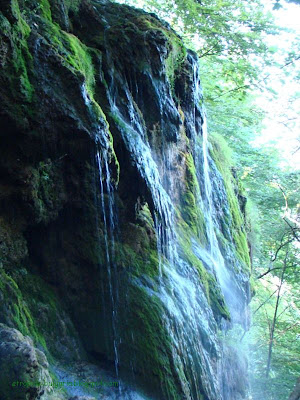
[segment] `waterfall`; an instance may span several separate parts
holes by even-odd
[[[217,225],[214,219],[214,210],[211,179],[211,172],[209,164],[209,147],[207,123],[206,111],[203,108],[203,117],[202,134],[203,144],[202,148],[203,158],[203,175],[205,194],[202,204],[204,204],[204,209],[203,209],[206,222],[208,242],[208,254],[204,252],[203,260],[207,263],[207,257],[209,258],[209,262],[212,264],[218,280],[220,284],[223,294],[232,317],[234,318],[236,311],[236,297],[238,296],[229,272],[226,267],[224,259],[221,253],[216,234]]]
[[[168,184],[167,174],[170,174],[172,145],[165,141],[160,154],[150,146],[145,123],[129,88],[116,72],[111,56],[107,53],[107,61],[109,66],[110,84],[106,84],[106,93],[110,110],[110,116],[121,135],[123,141],[140,175],[151,194],[154,206],[153,216],[157,240],[157,250],[159,258],[159,267],[158,288],[156,289],[137,279],[135,284],[144,288],[150,297],[158,298],[163,306],[164,314],[162,319],[164,327],[172,342],[172,361],[177,379],[181,381],[181,387],[186,399],[195,400],[201,399],[204,392],[209,400],[230,400],[224,390],[223,370],[231,367],[221,361],[224,354],[222,342],[218,337],[218,328],[203,287],[199,283],[199,276],[194,266],[185,260],[182,251],[177,225],[172,188]],[[202,99],[199,77],[198,66],[194,62],[194,94],[192,116],[195,147],[194,152],[194,159],[197,170],[198,182],[202,190],[199,194],[199,207],[203,212],[206,224],[207,246],[195,241],[192,251],[203,263],[209,272],[215,274],[234,322],[240,318],[236,312],[236,304],[240,299],[233,277],[228,270],[218,244],[217,235],[218,224],[216,219],[213,194],[212,175],[218,173],[211,168],[212,162],[209,153],[209,144],[205,111],[199,105]],[[117,325],[118,320],[116,295],[112,272],[114,268],[113,256],[114,242],[114,210],[107,149],[97,151],[97,161],[99,169],[100,187],[103,216],[108,281],[112,307],[112,324],[115,366],[118,375],[119,361]],[[156,96],[161,96],[157,81],[148,76]],[[163,120],[165,102],[160,101],[160,115]],[[196,125],[197,114],[202,116],[202,126]],[[224,185],[219,173],[218,178],[224,191]],[[172,399],[171,393],[164,393],[167,399]],[[174,102],[169,102],[167,107],[175,107]],[[89,103],[88,97],[83,90],[85,101]],[[166,126],[161,122],[162,131]],[[134,332],[131,336],[134,342]],[[167,96],[166,88],[163,92]]]
[[[203,189],[198,197],[199,207],[204,214],[206,226],[207,245],[205,249],[195,245],[194,250],[197,255],[205,265],[208,270],[214,272],[220,285],[222,292],[231,315],[231,321],[234,323],[243,323],[247,317],[245,314],[247,305],[241,306],[245,301],[245,294],[240,289],[235,276],[229,268],[222,254],[217,238],[217,234],[220,229],[217,217],[216,205],[214,203],[213,183],[219,182],[215,186],[214,190],[224,192],[222,200],[228,210],[229,208],[228,201],[223,179],[210,156],[210,145],[208,132],[207,115],[205,107],[202,103],[203,97],[200,82],[200,78],[198,61],[194,61],[193,66],[193,89],[194,112],[193,115],[193,132],[196,139],[194,157],[199,187]],[[196,111],[201,115],[201,142],[199,139],[199,132],[197,132]],[[234,258],[233,251],[228,247],[227,252],[231,254],[227,259]]]
[[[224,339],[242,323],[243,325],[247,317],[245,313],[245,309],[239,305],[243,303],[243,294],[239,289],[237,283],[233,274],[227,269],[226,264],[218,243],[216,232],[218,228],[215,216],[211,178],[212,172],[210,168],[209,145],[206,113],[204,109],[203,116],[202,134],[203,142],[202,150],[203,154],[203,175],[205,194],[203,201],[204,207],[204,213],[206,222],[208,241],[208,253],[202,250],[199,255],[205,263],[212,263],[215,272],[228,308],[230,313],[231,323],[223,321],[222,325],[224,334]],[[232,369],[232,362],[228,356],[229,349],[226,343],[221,343],[223,356],[219,365],[219,373],[220,387],[222,395],[222,400],[231,400],[233,395],[232,391],[228,382],[230,374],[226,373]]]
[[[111,310],[112,328],[112,337],[114,357],[114,362],[116,377],[119,378],[119,346],[121,339],[118,330],[118,279],[115,258],[115,236],[117,223],[115,202],[114,197],[114,192],[109,165],[110,147],[108,132],[103,131],[98,124],[95,133],[96,155],[95,155],[99,176],[100,200],[103,225],[103,233],[107,272]],[[94,116],[91,100],[88,95],[85,84],[83,84],[81,88],[83,100],[88,108],[91,116]],[[121,394],[122,388],[120,383],[119,388]]]
[[[117,104],[117,89],[113,83],[108,93],[109,102],[113,117],[131,154],[135,161],[141,175],[146,182],[152,196],[156,211],[154,218],[157,238],[157,246],[160,263],[159,289],[157,292],[146,286],[145,288],[151,296],[157,296],[164,306],[165,312],[163,323],[172,341],[173,352],[172,356],[176,367],[176,372],[183,382],[183,391],[187,399],[200,399],[202,390],[209,394],[216,400],[221,400],[220,391],[213,382],[217,379],[216,371],[210,361],[211,354],[218,359],[220,350],[216,344],[218,342],[214,325],[212,324],[213,316],[200,284],[198,274],[193,267],[186,262],[180,254],[173,202],[167,187],[163,185],[164,180],[155,161],[156,155],[150,147],[143,122],[135,107],[130,91],[123,87],[128,103],[126,111]],[[168,393],[167,399],[172,399]]]
[[[105,247],[106,261],[108,276],[109,291],[112,309],[112,324],[113,336],[114,358],[116,376],[119,377],[119,359],[118,344],[120,339],[117,333],[117,304],[118,292],[116,266],[114,261],[115,253],[115,240],[114,236],[115,224],[114,201],[114,196],[110,176],[110,172],[108,164],[108,153],[107,149],[101,151],[98,147],[96,157],[98,167],[101,198],[101,202],[104,228],[104,235]],[[104,180],[106,183],[106,191],[104,191]],[[107,196],[107,200],[105,203],[105,192]]]
[[[165,23],[152,14],[113,2],[101,1],[79,1],[60,16],[60,0],[48,3],[52,11],[29,6],[28,2],[15,2],[12,19],[9,7],[2,7],[4,34],[3,82],[9,82],[1,88],[3,104],[1,118],[5,126],[3,137],[7,150],[2,161],[2,175],[9,173],[2,200],[5,213],[0,214],[3,264],[12,277],[4,275],[4,298],[10,302],[0,310],[6,322],[29,334],[41,345],[71,364],[71,360],[94,361],[99,370],[119,381],[119,390],[99,392],[96,396],[116,400],[240,400],[245,388],[237,387],[242,374],[237,355],[237,340],[232,344],[232,338],[240,325],[246,325],[250,266],[244,220],[239,208],[240,192],[229,166],[223,169],[221,147],[209,131],[200,82],[198,60],[195,53],[184,48],[181,38]],[[30,298],[31,275],[39,275],[35,292]],[[54,327],[54,317],[64,332],[48,332],[47,327]],[[15,309],[9,305],[14,296],[19,301]],[[41,289],[45,292],[39,300]]]

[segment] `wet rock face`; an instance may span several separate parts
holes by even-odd
[[[21,334],[18,330],[10,328],[0,323],[0,393],[1,399],[32,400],[39,399],[46,391],[45,387],[52,382],[48,369],[49,365],[45,354],[41,351],[34,347],[32,339]],[[34,385],[30,384],[34,381]]]
[[[2,145],[0,151],[0,273],[3,280],[0,284],[0,320],[30,336],[54,357],[68,362],[93,356],[110,370],[116,370],[129,381],[134,381],[155,399],[239,400],[246,390],[247,381],[235,386],[235,370],[243,371],[243,364],[234,353],[222,354],[218,331],[230,317],[211,258],[201,257],[210,247],[207,223],[202,141],[204,118],[196,55],[184,48],[180,38],[154,15],[106,1],[78,0],[7,1],[0,3],[0,137]],[[223,255],[234,277],[237,308],[242,312],[248,300],[248,249],[238,200],[241,196],[235,188],[235,181],[222,159],[217,142],[208,154],[213,192],[212,198],[213,222]],[[39,352],[20,333],[14,334],[33,362],[40,372]],[[16,351],[8,344],[6,354]],[[222,392],[223,380],[230,382]]]

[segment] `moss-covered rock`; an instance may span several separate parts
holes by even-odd
[[[185,181],[186,183],[186,189],[183,195],[182,204],[182,214],[183,218],[188,224],[190,228],[196,236],[198,236],[201,242],[201,243],[205,244],[207,239],[206,236],[205,222],[202,210],[199,202],[200,196],[200,190],[196,174],[195,164],[192,156],[189,152],[185,155],[186,167]]]
[[[218,341],[215,337],[218,323],[230,317],[216,277],[194,252],[193,243],[203,249],[208,246],[204,214],[200,204],[202,189],[196,151],[200,148],[202,119],[201,100],[194,95],[196,55],[184,48],[178,34],[154,15],[115,3],[90,0],[44,0],[40,1],[6,0],[0,3],[0,117],[2,146],[0,152],[0,262],[0,321],[19,330],[18,341],[28,342],[21,335],[29,335],[36,346],[44,350],[52,364],[56,359],[70,364],[73,360],[92,358],[111,370],[118,359],[121,376],[128,380],[132,370],[138,384],[156,399],[218,398],[216,365]],[[199,339],[194,341],[198,354],[191,354],[177,345],[175,331],[184,331],[182,326],[169,323],[168,301],[162,295],[162,284],[170,297],[172,293],[166,270],[170,263],[166,255],[170,236],[175,241],[176,255],[195,279],[194,285],[203,295],[203,312],[208,322],[199,328]],[[215,194],[227,199],[228,210],[220,206],[218,239],[223,253],[232,253],[231,268],[238,273],[249,268],[249,257],[243,215],[243,198],[218,140],[213,138],[212,156],[226,187]],[[199,362],[202,346],[210,353],[209,366]],[[193,383],[192,363],[197,359],[197,384]],[[158,234],[159,225],[174,232],[174,235]],[[171,206],[175,217],[167,220]],[[6,392],[7,400],[15,398]],[[31,348],[32,357],[37,351]]]
[[[0,270],[0,294],[1,298],[0,313],[0,321],[11,327],[16,327],[22,334],[30,336],[34,341],[35,345],[42,349],[51,357],[67,360],[75,360],[85,356],[79,341],[78,336],[70,319],[60,303],[57,295],[54,290],[50,287],[38,276],[33,275],[24,268],[14,271],[15,278],[12,278],[2,267]]]
[[[231,169],[232,165],[228,155],[230,151],[223,138],[216,135],[211,135],[212,148],[211,155],[215,162],[217,167],[223,178],[225,186],[230,213],[230,220],[226,222],[231,232],[232,238],[233,238],[237,254],[249,272],[251,268],[251,264],[248,244],[245,229],[245,224],[244,215],[242,214],[239,202],[239,195],[242,196],[241,187],[238,183]]]
[[[8,223],[10,222],[4,217],[0,217],[0,262],[5,265],[13,263],[18,263],[28,255],[27,243],[22,233],[22,224],[20,227],[19,220],[16,225]]]
[[[52,380],[48,370],[49,366],[47,359],[44,353],[34,347],[32,340],[27,336],[23,336],[18,330],[10,328],[3,324],[0,324],[0,395],[3,400],[16,399],[20,400],[31,399],[38,399],[45,393],[51,391],[50,386]]]

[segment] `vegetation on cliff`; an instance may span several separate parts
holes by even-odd
[[[1,322],[29,336],[47,357],[55,380],[56,366],[80,360],[101,362],[130,382],[134,378],[143,389],[156,398],[174,399],[218,396],[219,384],[208,375],[217,371],[214,359],[219,356],[217,332],[223,319],[229,321],[231,317],[212,266],[202,261],[195,251],[208,246],[207,221],[201,206],[201,189],[195,144],[199,141],[203,119],[200,92],[194,93],[199,82],[195,74],[197,59],[193,52],[187,51],[178,35],[154,15],[112,3],[47,1],[37,3],[13,0],[1,3],[1,122],[4,127],[0,137],[6,145],[1,154],[2,185],[0,230],[1,238]],[[220,240],[227,231],[232,233],[232,249],[236,268],[244,279],[240,284],[246,286],[249,275],[246,258],[234,233],[245,220],[237,201],[233,199],[234,205],[225,209],[229,216],[219,234]],[[184,282],[172,264],[172,251],[177,262],[190,288],[198,293],[192,302],[181,286]],[[11,383],[7,380],[0,394],[10,399],[9,388]],[[184,326],[178,316],[188,312]],[[191,330],[197,318],[198,335]],[[197,347],[191,358],[188,346]],[[226,179],[235,181],[228,168]],[[232,188],[228,186],[227,195],[235,196]],[[205,350],[211,354],[205,366]],[[213,151],[217,158],[220,148]]]
[[[236,224],[237,230],[233,232],[239,255],[249,264],[245,235],[239,231],[239,213],[234,213],[236,196],[230,193],[239,193],[238,197],[248,212],[248,237],[251,241],[251,254],[254,279],[251,288],[256,294],[252,301],[253,327],[243,340],[250,342],[252,393],[253,399],[285,399],[299,376],[298,360],[299,356],[299,347],[297,338],[299,334],[299,291],[296,284],[299,279],[299,180],[297,157],[300,148],[296,141],[287,154],[288,141],[293,141],[299,121],[299,72],[297,68],[299,41],[299,34],[291,29],[291,16],[300,12],[296,5],[289,13],[289,24],[283,19],[284,28],[275,25],[275,20],[289,10],[285,2],[205,1],[197,2],[192,0],[186,2],[167,0],[162,2],[147,0],[139,3],[144,9],[154,11],[170,22],[172,26],[184,36],[186,43],[196,49],[200,58],[201,76],[213,147],[212,154],[217,145],[224,149],[213,156],[225,179],[226,187]],[[270,114],[269,119],[276,119],[276,123],[269,124],[276,132],[281,126],[286,136],[278,150],[275,138],[264,146],[253,145],[263,130],[267,133],[263,123]],[[230,147],[236,173],[240,182],[235,190],[231,177],[226,179],[228,162],[223,157],[231,152],[223,146],[224,139]],[[258,90],[263,92],[265,100],[261,107],[257,105]],[[280,97],[286,98],[286,107],[282,110],[277,104]],[[277,80],[282,81],[289,93],[284,93]],[[289,168],[286,158],[294,159],[294,163]],[[270,39],[270,34],[275,35],[275,39]],[[244,204],[245,195],[249,200]],[[288,29],[290,37],[284,32]]]
[[[33,379],[50,381],[58,378],[59,369],[80,361],[99,365],[128,384],[156,399],[235,400],[247,396],[246,362],[225,337],[238,318],[245,318],[250,297],[250,273],[273,277],[270,285],[253,285],[258,328],[251,340],[262,338],[267,322],[270,336],[262,344],[262,353],[255,346],[254,395],[258,399],[264,387],[282,373],[288,390],[299,372],[293,358],[298,350],[297,343],[290,346],[286,357],[286,341],[277,339],[276,332],[288,332],[287,340],[293,342],[298,326],[294,321],[297,312],[296,264],[299,238],[296,193],[287,189],[288,184],[296,185],[297,175],[282,171],[274,175],[279,166],[270,155],[249,147],[249,138],[261,127],[262,113],[253,103],[249,88],[260,83],[259,68],[269,63],[274,51],[264,43],[264,34],[278,32],[259,0],[251,3],[243,1],[212,2],[150,1],[143,5],[171,22],[172,27],[152,14],[116,3],[90,0],[4,0],[0,6],[0,138],[3,144],[0,151],[0,319],[3,344],[0,348],[0,362],[6,363],[5,348],[13,348],[10,366],[0,373],[0,395],[6,400],[27,398],[28,391],[11,391],[8,370],[25,377],[19,353],[25,347],[37,372]],[[203,147],[205,118],[203,102],[207,104],[210,132],[207,154]],[[247,189],[262,216],[255,224],[245,195]],[[69,399],[72,393],[49,393],[56,398]],[[213,248],[224,265],[214,265]],[[265,361],[268,352],[266,379],[260,377]],[[246,377],[237,383],[235,375],[239,370]],[[275,385],[264,392],[272,400]],[[199,70],[202,75],[204,98],[199,85]],[[30,395],[34,399],[43,394],[35,389]],[[261,60],[254,65],[249,61],[252,56]],[[287,367],[279,362],[287,358],[291,359]],[[258,253],[253,231],[261,245]],[[271,265],[265,269],[266,261],[271,254]],[[280,215],[283,203],[285,208],[283,221]],[[249,170],[249,158],[256,166]],[[208,180],[212,182],[212,194],[208,189]],[[247,327],[247,321],[239,320],[240,325]],[[232,156],[224,137],[234,151]],[[268,161],[268,172],[261,164]],[[176,32],[184,33],[184,42]],[[290,53],[290,63],[297,57]]]

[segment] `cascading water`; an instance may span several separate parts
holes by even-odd
[[[227,269],[226,264],[218,243],[216,232],[218,228],[217,222],[215,219],[215,215],[211,182],[209,160],[209,146],[206,113],[204,109],[203,116],[202,134],[203,142],[202,150],[203,154],[203,175],[205,194],[203,201],[204,207],[204,213],[207,227],[208,245],[207,253],[203,250],[197,253],[205,264],[212,264],[224,296],[231,318],[231,323],[223,321],[222,326],[226,337],[230,331],[240,324],[247,325],[247,317],[246,306],[242,306],[244,302],[243,298],[243,294],[239,289],[233,273]],[[228,357],[228,349],[226,343],[221,343],[223,356],[219,365],[219,377],[221,384],[222,400],[231,400],[233,393],[228,387],[227,379],[228,381],[227,371],[232,367],[230,359]]]
[[[206,118],[203,108],[197,57],[193,52],[185,49],[181,40],[170,27],[151,14],[104,0],[87,0],[63,7],[60,16],[59,5],[63,0],[48,3],[52,13],[29,6],[26,2],[17,2],[13,19],[8,7],[2,7],[8,17],[1,22],[5,25],[5,43],[13,61],[4,57],[4,79],[14,91],[13,98],[3,86],[4,112],[19,123],[10,124],[6,136],[25,131],[17,151],[23,173],[17,178],[14,171],[19,168],[10,168],[18,189],[8,190],[9,195],[24,199],[24,232],[28,237],[28,256],[48,283],[59,282],[57,295],[66,309],[76,309],[70,317],[85,351],[82,357],[92,356],[110,377],[114,373],[121,384],[120,392],[103,395],[110,399],[137,399],[146,397],[136,394],[144,390],[154,400],[239,400],[244,389],[233,386],[239,372],[234,351],[222,338],[243,320],[249,296],[247,292],[250,266],[244,220],[239,208],[240,192],[234,183],[227,186],[233,174],[220,166],[221,152],[216,142],[209,143]],[[30,236],[31,229],[35,239],[40,231],[43,237],[52,239],[37,252]],[[46,152],[53,161],[45,163],[39,145],[44,139]],[[21,63],[22,67],[14,80],[7,71]],[[2,166],[6,172],[8,161],[14,158],[12,147]],[[33,144],[29,157],[24,154],[28,143]],[[57,257],[49,255],[51,246],[57,249]],[[41,111],[37,105],[37,97],[42,98]],[[65,158],[57,154],[58,150],[71,156]],[[20,108],[14,106],[15,99],[22,103]],[[58,247],[56,236],[64,238]],[[66,227],[59,220],[66,217]],[[130,389],[136,381],[137,391]],[[93,163],[88,157],[93,151]]]
[[[213,317],[202,288],[199,286],[198,275],[194,268],[185,261],[180,255],[179,245],[171,193],[167,193],[169,188],[163,183],[167,181],[160,173],[156,162],[157,156],[150,147],[145,129],[145,125],[136,109],[131,93],[126,87],[122,87],[128,103],[126,108],[118,106],[118,87],[113,76],[110,87],[107,93],[114,120],[122,135],[123,139],[151,193],[156,211],[155,222],[160,263],[159,292],[154,292],[147,287],[147,291],[161,300],[165,308],[164,322],[165,328],[172,339],[174,365],[184,382],[183,391],[187,399],[200,399],[203,391],[216,400],[230,400],[222,395],[222,383],[216,385],[213,381],[220,379],[218,368],[214,367],[210,361],[213,354],[216,360],[221,357],[221,348],[217,346],[216,328],[212,323]],[[216,235],[216,223],[214,219],[214,209],[209,161],[209,146],[205,113],[202,110],[203,122],[202,127],[202,148],[195,158],[203,157],[202,164],[199,168],[203,171],[204,193],[199,206],[203,209],[206,222],[206,233],[208,241],[207,249],[197,247],[194,252],[204,263],[214,270],[221,287],[229,309],[234,316],[235,308],[236,294],[219,247]],[[199,86],[199,79],[195,77],[195,109],[201,98]],[[168,145],[161,154],[164,161],[168,159]],[[171,163],[164,163],[164,171],[168,172]],[[116,369],[118,364],[118,354],[115,346]],[[105,163],[105,173],[109,175],[106,159]],[[107,264],[111,263],[107,252]],[[112,209],[110,208],[110,220],[112,220]],[[114,295],[111,291],[112,302],[114,303]],[[99,160],[99,172],[102,164]],[[201,132],[196,132],[197,137]],[[103,187],[101,189],[103,197]]]
[[[214,269],[219,282],[233,321],[234,322],[240,321],[244,316],[237,315],[237,309],[238,311],[237,303],[242,301],[241,296],[238,292],[234,281],[234,277],[229,275],[231,274],[226,267],[224,258],[222,255],[218,242],[216,233],[217,227],[217,223],[214,216],[215,215],[214,208],[212,190],[211,178],[210,176],[211,172],[209,164],[209,147],[207,123],[207,119],[205,110],[203,110],[202,141],[203,140],[202,150],[203,158],[203,178],[205,191],[205,195],[202,201],[204,214],[206,222],[208,242],[208,253],[203,252],[202,260],[206,263],[210,263]]]
[[[196,140],[196,148],[194,157],[199,187],[202,188],[198,201],[200,207],[204,215],[206,223],[206,227],[207,245],[205,249],[195,245],[194,249],[195,253],[202,261],[210,271],[214,271],[222,290],[226,303],[231,315],[231,322],[236,323],[247,324],[247,305],[245,301],[246,296],[240,289],[234,274],[228,269],[217,238],[217,234],[220,229],[220,224],[217,218],[217,205],[214,201],[213,191],[218,192],[223,192],[223,196],[222,200],[227,210],[229,210],[228,202],[223,180],[219,172],[216,168],[210,156],[209,151],[210,145],[208,135],[207,117],[205,107],[200,105],[203,97],[201,91],[198,62],[193,64],[194,89],[194,95],[195,111],[198,107],[202,118],[202,123],[201,130],[202,134],[201,141]],[[194,114],[194,129],[196,126],[196,119]],[[231,249],[227,248],[227,252],[232,254]],[[193,132],[197,138],[197,131]],[[214,191],[212,184],[215,183]]]
[[[118,280],[115,259],[115,233],[117,222],[114,197],[114,192],[109,165],[109,156],[110,146],[108,132],[101,130],[98,125],[95,131],[96,157],[96,163],[98,168],[102,218],[104,227],[103,232],[107,271],[107,278],[108,282],[111,307],[111,313],[113,341],[114,360],[116,377],[119,378],[119,353],[118,348],[121,340],[118,331]],[[85,85],[83,83],[82,88],[82,96],[87,107],[93,117],[93,111],[91,101],[88,95]],[[120,383],[119,388],[120,394],[123,388]]]
[[[96,156],[98,166],[101,198],[101,203],[103,216],[106,259],[108,278],[109,290],[112,308],[112,318],[113,340],[116,376],[119,377],[119,364],[118,343],[119,339],[117,333],[117,299],[118,295],[116,281],[117,274],[112,272],[113,268],[115,273],[115,261],[114,263],[115,252],[114,245],[115,247],[114,233],[115,225],[114,218],[115,220],[114,211],[114,199],[112,187],[111,188],[110,171],[108,165],[108,153],[107,149],[100,151],[98,148]],[[104,180],[106,184],[107,205],[106,207],[105,201]],[[113,286],[113,282],[115,282],[114,288]],[[108,207],[108,217],[107,214],[107,209]]]
[[[109,74],[109,84],[105,84],[111,117],[121,134],[122,139],[150,193],[154,206],[153,216],[155,225],[159,260],[159,286],[157,291],[143,282],[137,280],[137,284],[145,289],[149,295],[159,298],[164,308],[163,323],[172,343],[172,357],[176,374],[181,382],[182,390],[186,399],[202,399],[203,392],[211,400],[231,400],[225,393],[221,369],[229,366],[219,362],[222,357],[222,345],[217,336],[218,329],[203,288],[199,283],[199,276],[196,270],[182,255],[180,240],[176,226],[175,200],[169,177],[172,166],[172,144],[164,139],[159,153],[150,146],[145,122],[132,93],[128,85],[119,74],[108,49],[106,58]],[[212,169],[213,163],[209,154],[209,144],[205,111],[199,106],[202,99],[197,61],[191,57],[193,73],[193,90],[194,96],[189,117],[193,131],[195,147],[193,153],[199,185],[201,192],[198,197],[199,207],[204,214],[206,231],[207,245],[203,246],[195,240],[193,247],[193,254],[200,259],[209,271],[215,274],[221,288],[233,321],[238,321],[242,318],[237,311],[240,297],[233,278],[227,267],[219,246],[217,237],[218,223],[216,216],[213,192],[212,175],[218,173]],[[109,287],[112,306],[112,324],[115,364],[117,375],[119,363],[117,325],[117,304],[112,272],[114,265],[112,258],[114,242],[114,212],[108,160],[108,152],[105,148],[97,152],[97,159],[99,170],[101,199],[102,205]],[[162,137],[168,137],[165,109],[174,110],[173,115],[179,115],[167,84],[154,80],[148,72],[147,79],[158,100],[161,131]],[[202,119],[202,126],[196,121],[200,114]],[[83,96],[88,104],[89,98],[83,90]],[[225,190],[219,173],[219,185]],[[166,392],[166,398],[172,399],[172,395]],[[161,96],[166,97],[163,102]],[[105,191],[107,199],[105,205]]]
[[[223,370],[230,367],[224,360],[219,362],[224,351],[222,344],[218,345],[218,341],[211,311],[203,290],[199,285],[198,275],[194,268],[181,257],[171,191],[167,184],[168,180],[159,170],[157,163],[157,156],[149,146],[145,125],[136,109],[131,93],[126,87],[121,89],[125,91],[128,104],[125,110],[117,104],[118,87],[113,76],[111,86],[107,94],[114,119],[119,128],[126,146],[132,155],[141,175],[151,192],[156,211],[155,222],[160,273],[158,293],[146,286],[147,291],[161,300],[165,310],[163,321],[165,328],[172,340],[172,355],[176,369],[183,382],[183,392],[187,399],[201,399],[202,393],[207,393],[209,399],[220,400],[231,400],[224,381]],[[203,211],[206,223],[207,248],[204,248],[196,244],[193,250],[196,256],[203,261],[209,270],[214,272],[220,285],[233,322],[241,321],[241,316],[237,311],[237,303],[240,299],[233,277],[227,269],[218,242],[216,233],[218,226],[215,214],[211,176],[212,175],[207,126],[205,111],[202,109],[201,113],[203,121],[200,133],[195,128],[195,137],[202,135],[202,147],[195,150],[195,155],[199,184],[203,188],[202,195],[199,199],[199,206]],[[116,275],[112,273],[114,268],[114,204],[108,159],[108,142],[102,150],[98,148],[96,156],[99,170],[100,187],[109,289],[112,308],[112,322],[115,368],[118,377],[119,359],[118,347],[120,339],[117,334],[117,296],[114,281]],[[199,82],[197,66],[194,64],[194,93],[195,111],[202,97]],[[163,162],[163,172],[167,174],[171,166],[168,147],[165,143],[162,156]],[[83,91],[84,100],[89,103],[88,95]],[[211,362],[212,356],[216,359],[216,367]],[[168,392],[167,399],[173,399]],[[120,394],[123,399],[125,395]]]
[[[183,390],[187,399],[200,399],[202,390],[209,393],[217,400],[222,399],[219,389],[213,384],[215,373],[209,359],[213,353],[217,359],[219,350],[216,346],[217,341],[215,327],[210,323],[213,319],[212,314],[202,289],[199,285],[198,275],[194,268],[182,259],[179,253],[174,210],[171,198],[167,192],[168,188],[163,186],[161,177],[148,142],[144,126],[135,108],[130,92],[126,90],[128,105],[126,114],[116,103],[117,96],[115,87],[111,87],[108,95],[112,112],[130,152],[134,158],[140,173],[147,183],[152,195],[156,210],[155,224],[156,228],[158,250],[160,262],[159,292],[154,292],[147,287],[147,291],[161,300],[165,308],[165,315],[163,319],[165,328],[172,339],[173,357],[177,372],[184,381]]]

